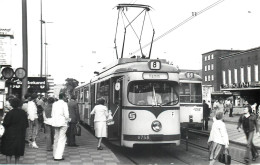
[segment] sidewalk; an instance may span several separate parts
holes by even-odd
[[[39,135],[40,138],[37,139],[37,143],[39,147],[38,149],[34,149],[29,147],[27,143],[25,147],[25,152],[24,156],[20,158],[20,164],[52,164],[73,165],[77,164],[84,165],[92,165],[96,164],[103,165],[107,164],[112,165],[116,165],[121,163],[118,159],[110,149],[103,145],[104,149],[105,150],[97,150],[97,140],[95,136],[94,136],[89,132],[85,129],[82,128],[82,132],[81,136],[77,136],[76,139],[76,143],[80,146],[78,147],[70,147],[66,146],[65,149],[64,155],[65,160],[61,161],[54,161],[53,158],[53,152],[50,152],[46,151],[45,136],[43,132],[40,132]],[[5,155],[0,154],[0,164],[5,164],[6,162],[5,157],[6,159]],[[13,164],[14,162],[14,158],[13,158],[12,162]]]

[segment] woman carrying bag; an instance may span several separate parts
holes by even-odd
[[[210,161],[209,164],[212,165],[213,165],[220,155],[221,154],[226,150],[224,149],[228,149],[229,144],[229,140],[225,124],[222,120],[223,118],[223,112],[217,112],[216,115],[216,120],[213,122],[212,127],[208,141],[209,147],[209,157]]]
[[[95,114],[94,121],[94,125],[95,135],[98,139],[97,151],[98,150],[103,150],[102,145],[101,147],[101,142],[103,137],[107,137],[107,124],[106,124],[108,116],[109,116],[108,109],[104,104],[105,104],[105,99],[103,98],[99,98],[97,101],[97,105],[95,106],[91,112],[91,115]]]

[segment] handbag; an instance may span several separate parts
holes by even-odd
[[[224,149],[226,150],[220,154],[218,158],[218,160],[219,162],[224,164],[229,165],[231,164],[231,156],[229,154],[229,150],[228,149]]]
[[[77,136],[81,136],[81,128],[79,124],[76,124],[75,135]]]
[[[5,131],[5,129],[3,125],[1,123],[0,126],[0,139],[2,137]]]

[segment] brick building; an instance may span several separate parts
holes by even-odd
[[[260,54],[260,47],[247,50],[216,50],[202,54],[202,66],[203,88],[203,93],[204,99],[208,100],[212,98],[213,95],[219,95],[219,97],[232,96],[234,101],[237,106],[242,105],[244,101],[248,101],[251,105],[255,102],[260,103],[260,87],[259,76]]]

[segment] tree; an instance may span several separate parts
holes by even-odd
[[[68,78],[64,81],[66,81],[65,88],[60,91],[63,92],[64,92],[70,95],[72,94],[74,89],[78,86],[79,82],[75,79],[71,78]]]

